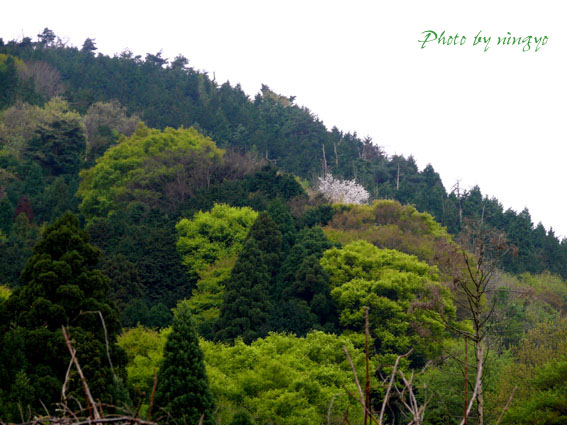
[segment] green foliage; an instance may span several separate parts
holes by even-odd
[[[12,290],[8,287],[4,285],[0,285],[0,304],[4,302],[9,298],[12,293]]]
[[[296,197],[301,197],[305,195],[304,191],[291,175],[283,173],[273,166],[266,166],[250,175],[239,176],[235,179],[218,182],[196,192],[195,196],[185,202],[182,209],[184,216],[190,216],[200,211],[210,210],[217,203],[225,203],[235,207],[248,206],[257,211],[267,210],[270,201],[280,198],[286,201]]]
[[[304,335],[312,329],[320,329],[330,332],[337,332],[338,325],[335,304],[330,294],[329,277],[320,264],[317,256],[312,255],[304,259],[294,276],[295,280],[283,290],[280,303],[278,304],[279,316],[275,327],[299,335]]]
[[[163,303],[159,303],[152,306],[149,313],[150,317],[150,326],[163,329],[171,325],[172,320],[173,316],[170,309],[168,309]]]
[[[348,349],[360,377],[364,376],[364,353],[354,347],[348,337],[331,335],[316,331],[301,339],[292,335],[272,334],[249,345],[238,339],[231,345],[202,341],[211,388],[219,410],[217,416],[224,423],[229,422],[235,410],[246,409],[256,423],[275,423],[285,425],[318,425],[326,422],[329,414],[332,425],[341,423],[348,404],[350,423],[361,423],[362,418],[360,405],[349,399],[343,387],[355,395],[356,389],[352,373],[343,350],[343,345]]]
[[[422,400],[431,399],[425,412],[424,425],[455,425],[461,422],[463,415],[464,389],[464,340],[446,339],[443,344],[443,355],[434,363],[428,366],[421,375],[417,376],[417,384],[426,388],[420,395]],[[486,416],[485,423],[495,423],[502,410],[503,406],[496,406],[494,402],[500,382],[509,368],[514,366],[514,360],[510,352],[499,353],[494,350],[489,350],[485,359],[483,370],[483,390],[486,407],[485,412]],[[476,361],[474,355],[473,345],[469,339],[468,352],[468,365],[469,401],[473,390],[474,381],[476,376]],[[470,417],[469,422],[474,421],[474,417]]]
[[[567,287],[563,279],[558,276],[547,273],[536,275],[525,273],[519,276],[501,273],[495,275],[492,282],[495,290],[491,292],[489,302],[494,306],[492,318],[488,324],[489,336],[492,345],[501,349],[508,349],[518,345],[525,332],[537,327],[539,323],[557,321],[565,311],[565,302],[567,298]]]
[[[282,252],[286,254],[293,245],[295,241],[295,236],[296,232],[294,220],[287,205],[280,199],[276,199],[269,204],[267,211],[271,218],[277,225],[279,230],[282,235]]]
[[[355,331],[364,329],[365,306],[369,307],[371,333],[375,340],[375,345],[379,354],[403,354],[413,347],[412,359],[418,364],[437,353],[439,348],[437,341],[442,337],[445,327],[441,314],[449,320],[455,312],[449,293],[438,282],[437,270],[420,261],[415,257],[393,250],[377,248],[366,241],[357,241],[349,244],[341,249],[333,248],[325,252],[321,264],[330,277],[331,293],[337,304],[341,327]]]
[[[266,85],[255,99],[249,99],[239,86],[221,85],[189,67],[187,58],[177,57],[169,66],[159,53],[140,59],[127,52],[113,58],[92,54],[94,43],[86,43],[83,50],[53,46],[53,32],[46,29],[33,49],[30,38],[0,46],[0,282],[11,288],[30,283],[19,276],[44,228],[67,210],[77,211],[78,168],[93,165],[82,173],[80,197],[93,242],[105,252],[101,268],[110,278],[109,296],[119,307],[125,324],[164,327],[171,322],[169,307],[193,293],[188,302],[201,335],[213,338],[217,319],[222,325],[219,335],[230,341],[242,334],[248,342],[272,329],[305,335],[310,329],[340,330],[338,320],[347,333],[362,330],[362,307],[370,304],[372,330],[378,354],[392,355],[415,345],[414,366],[438,353],[438,342],[444,337],[437,314],[451,316],[453,310],[432,266],[452,260],[449,255],[454,245],[447,231],[457,235],[466,219],[483,216],[485,224],[505,231],[518,250],[504,259],[502,266],[516,276],[497,274],[486,304],[494,303],[493,320],[487,325],[489,344],[506,361],[506,349],[517,347],[517,364],[502,364],[497,395],[486,387],[487,410],[500,412],[514,386],[519,385],[514,412],[521,416],[520,403],[541,412],[546,398],[551,413],[563,406],[549,394],[564,391],[554,373],[567,353],[562,321],[567,295],[562,277],[567,276],[567,245],[540,224],[535,227],[528,211],[505,211],[496,199],[485,198],[478,187],[448,193],[431,165],[420,171],[412,157],[388,156],[375,144],[334,128],[330,132],[309,110],[295,106],[292,99],[272,92]],[[54,290],[56,300],[35,292],[17,306],[23,311],[37,303],[32,313],[14,314],[14,296],[26,292],[21,288],[1,303],[0,416],[19,419],[18,405],[57,399],[61,378],[60,359],[67,356],[60,337],[53,335],[54,322],[71,321],[71,332],[81,348],[94,354],[85,359],[87,364],[100,360],[100,340],[80,331],[77,323],[97,319],[74,310],[71,317],[64,309],[80,305],[83,289],[64,282],[76,263],[41,260],[34,278]],[[207,218],[187,250],[177,252],[175,226],[182,217],[198,217],[219,203],[269,212],[281,236],[281,248],[269,247],[278,234],[271,229],[242,249],[245,231],[225,216],[219,221],[232,223],[227,227]],[[377,198],[396,199],[365,206],[330,207],[305,198],[306,180],[321,174],[321,146],[326,150],[328,171],[342,179],[357,179]],[[460,372],[457,364],[445,359],[432,373],[431,384],[454,409],[431,403],[438,424],[458,415]],[[155,361],[141,355],[136,387],[148,393]],[[352,249],[360,238],[376,246],[413,254],[424,263],[368,248]],[[346,248],[331,250],[321,264],[322,253],[332,247],[318,229],[296,234],[296,229],[324,224],[327,237]],[[87,367],[96,387],[103,388],[108,375],[102,367]],[[193,126],[196,130],[151,130],[141,125],[134,134],[138,115],[154,128]],[[82,117],[59,98],[38,106],[61,90],[64,82],[69,103],[80,110]],[[234,417],[234,408],[222,416],[226,424]],[[106,283],[87,273],[102,291]],[[21,321],[35,325],[33,330],[17,324]],[[463,356],[459,344],[450,354]],[[298,400],[280,404],[286,409]]]
[[[7,194],[0,203],[0,222],[9,237],[12,218],[22,212],[20,202],[27,199],[26,213],[32,223],[40,224],[53,221],[67,211],[76,211],[78,203],[74,196],[78,183],[78,170],[82,163],[85,145],[84,128],[77,113],[70,111],[69,105],[60,98],[53,98],[42,108],[25,104],[18,104],[4,111],[0,119],[0,189]],[[22,266],[13,273],[19,274]],[[24,262],[29,257],[21,257]]]
[[[322,257],[323,253],[334,246],[327,238],[320,227],[315,226],[311,228],[306,228],[299,232],[296,237],[296,242],[287,256],[283,260],[280,272],[283,285],[280,291],[293,282],[295,273],[298,269],[305,258],[313,255],[318,258]]]
[[[281,242],[281,235],[276,225],[266,212],[262,212],[258,216],[248,234],[241,252],[236,261],[230,277],[226,282],[226,288],[220,314],[217,337],[224,341],[234,341],[237,337],[241,337],[248,343],[259,337],[267,335],[269,328],[269,320],[273,307],[270,297],[270,285],[277,272],[280,260]]]
[[[516,289],[522,290],[528,293],[533,293],[534,298],[547,305],[553,309],[561,313],[565,312],[565,308],[567,300],[567,288],[565,280],[558,276],[548,272],[543,274],[534,275],[526,273],[516,277],[513,284]]]
[[[527,400],[517,401],[506,414],[502,424],[515,424],[551,425],[567,423],[567,361],[563,360],[561,361],[552,361],[537,369],[536,373],[533,379],[529,382],[532,394]]]
[[[68,355],[61,331],[61,325],[69,327],[78,358],[92,392],[102,400],[116,404],[124,401],[117,398],[119,394],[111,389],[117,384],[115,373],[124,378],[124,358],[121,350],[113,343],[120,329],[117,311],[107,298],[108,279],[95,268],[99,257],[99,251],[88,243],[88,234],[79,227],[78,219],[69,213],[47,228],[34,249],[34,254],[22,272],[23,287],[16,288],[5,304],[4,318],[0,322],[2,338],[0,357],[1,365],[0,388],[12,398],[0,400],[0,407],[4,407],[8,420],[14,412],[14,405],[20,404],[25,407],[29,404],[33,411],[40,409],[42,402],[48,406],[59,401],[59,393],[68,365]],[[77,378],[73,376],[69,393],[82,399],[82,390]],[[113,360],[114,369],[112,370],[107,357],[106,336],[101,323],[100,313],[104,319],[109,343],[108,349]],[[14,398],[14,388],[33,388],[33,395],[27,392],[21,393],[21,399]]]
[[[277,163],[279,167],[308,180],[322,173],[322,146],[327,154],[327,171],[340,179],[357,179],[371,194],[374,199],[393,199],[404,204],[412,204],[420,211],[426,211],[453,234],[460,233],[464,219],[483,216],[488,225],[505,231],[518,250],[517,255],[508,255],[502,263],[506,271],[514,273],[539,273],[548,270],[563,277],[567,277],[567,246],[551,230],[547,231],[542,225],[533,226],[528,210],[518,212],[504,209],[497,199],[485,197],[477,186],[469,190],[460,188],[448,193],[436,171],[428,164],[421,172],[412,156],[388,155],[368,138],[362,140],[355,134],[345,133],[336,128],[329,130],[310,110],[294,105],[293,98],[276,94],[266,86],[251,100],[239,85],[218,84],[207,75],[188,67],[188,58],[178,57],[166,67],[167,60],[158,54],[149,54],[143,59],[127,50],[114,57],[98,54],[95,58],[90,48],[83,49],[61,46],[34,49],[30,38],[26,37],[20,42],[9,42],[0,46],[1,64],[6,68],[8,56],[18,65],[26,63],[21,69],[31,77],[17,82],[16,97],[36,104],[54,95],[45,91],[45,75],[52,75],[57,88],[61,86],[58,75],[63,76],[67,99],[84,114],[95,100],[107,103],[117,101],[131,112],[141,117],[149,126],[161,129],[193,126],[216,141],[220,147],[236,149]],[[213,202],[225,202],[235,206],[252,205],[229,202],[230,190],[217,189],[215,194],[201,194],[201,200],[186,207],[192,212],[211,209]],[[114,144],[111,126],[102,125],[100,152],[107,143]],[[13,102],[14,92],[1,90],[9,102]],[[248,193],[234,193],[232,199],[247,199]],[[175,201],[161,199],[168,208],[176,208]],[[141,193],[156,202],[155,195],[150,188],[149,193]],[[10,79],[15,75],[13,69],[4,75]],[[253,208],[261,211],[265,206]]]
[[[120,134],[130,137],[135,132],[139,119],[136,115],[128,116],[126,110],[122,107],[118,101],[114,100],[110,102],[95,102],[89,108],[83,118],[87,132],[87,155],[89,163],[93,165],[95,160],[102,155],[109,147],[117,142]]]
[[[168,307],[160,302],[150,307],[145,299],[131,299],[124,307],[124,308],[121,312],[121,319],[124,327],[133,327],[141,324],[149,327],[162,329],[171,325],[173,315]]]
[[[197,288],[193,290],[191,297],[187,302],[191,309],[194,317],[199,334],[204,337],[213,340],[215,331],[214,327],[220,316],[220,309],[222,305],[225,292],[225,282],[229,279],[236,260],[235,257],[219,261],[205,271],[200,274],[200,279],[197,283]]]
[[[333,246],[318,226],[310,229],[305,229],[297,234],[296,242],[283,260],[273,297],[277,300],[278,310],[274,319],[274,328],[283,331],[292,332],[298,335],[304,335],[310,330],[314,328],[324,329],[330,332],[336,330],[337,318],[334,303],[330,295],[329,276],[320,265],[319,260],[325,251]]]
[[[187,266],[191,276],[201,273],[218,261],[237,256],[242,249],[242,245],[258,214],[250,208],[246,207],[240,208],[231,207],[224,204],[216,204],[209,212],[198,212],[191,220],[185,219],[180,220],[176,227],[179,237],[177,248],[183,260],[183,264]]]
[[[16,99],[17,93],[18,76],[17,73],[16,61],[14,57],[0,54],[0,110],[4,109],[14,103]]]
[[[128,359],[128,363],[126,368],[127,374],[127,383],[134,402],[142,404],[141,413],[142,415],[146,413],[149,406],[154,379],[154,375],[159,369],[163,360],[164,349],[167,339],[167,335],[171,332],[171,328],[164,328],[160,332],[142,327],[138,326],[122,333],[117,339],[117,343],[125,352]]]
[[[0,199],[0,230],[5,234],[9,233],[10,229],[12,225],[14,214],[14,208],[8,197],[4,197]]]
[[[304,211],[302,216],[298,220],[298,228],[308,227],[312,227],[318,225],[322,226],[327,225],[329,221],[334,217],[335,211],[330,204],[321,204],[315,207],[308,208]]]
[[[129,138],[122,137],[119,144],[106,151],[103,157],[98,160],[95,166],[81,173],[81,182],[78,193],[82,201],[79,208],[84,215],[90,219],[94,217],[107,217],[111,211],[116,211],[133,201],[140,201],[152,207],[175,211],[180,203],[192,195],[197,189],[205,187],[209,184],[214,165],[221,162],[224,152],[216,147],[213,141],[205,137],[193,128],[175,130],[169,127],[163,131],[148,128],[141,123],[134,134]]]
[[[178,300],[188,297],[193,286],[181,262],[180,256],[176,249],[177,236],[175,230],[176,219],[162,215],[159,211],[151,210],[142,203],[131,203],[128,207],[104,219],[96,218],[87,226],[94,244],[104,251],[104,267],[108,270],[108,265],[126,259],[132,266],[130,272],[127,262],[123,273],[116,269],[110,274],[113,281],[110,286],[118,289],[121,280],[128,279],[129,273],[135,286],[122,293],[118,292],[117,296],[123,296],[121,303],[129,303],[133,298],[137,281],[143,290],[144,300],[150,307],[161,302],[169,308],[173,307]],[[142,323],[150,325],[145,319]],[[138,321],[134,321],[131,325],[135,325]],[[115,256],[119,257],[112,261]]]
[[[69,111],[68,106],[64,101],[55,100],[46,105],[51,115],[47,121],[41,124],[29,142],[23,156],[38,162],[51,176],[68,175],[76,175],[81,167],[86,150],[86,137],[85,128],[78,113]]]
[[[397,201],[375,201],[370,205],[359,205],[335,206],[336,211],[332,219],[324,229],[327,236],[330,240],[344,244],[361,239],[365,240],[381,248],[395,249],[409,254],[416,255],[419,259],[432,264],[441,247],[450,242],[451,238],[443,227],[436,222],[430,214],[418,212],[414,207],[409,205],[403,206]]]
[[[194,323],[189,306],[181,301],[176,310],[171,333],[168,336],[164,351],[164,358],[158,374],[158,384],[156,394],[156,404],[165,410],[175,424],[192,424],[199,423],[199,419],[204,415],[204,419],[202,423],[210,425],[214,424],[213,416],[214,402],[210,389],[203,359],[203,353],[200,348]]]
[[[217,407],[216,418],[223,423],[239,420],[246,421],[241,414],[243,409],[258,423],[305,424],[318,424],[326,420],[331,405],[331,423],[340,423],[348,404],[351,422],[361,417],[361,410],[358,404],[349,399],[342,386],[346,386],[353,394],[356,390],[351,370],[343,350],[343,345],[348,349],[359,375],[363,377],[364,363],[364,353],[355,347],[349,338],[325,334],[321,332],[312,332],[304,338],[287,335],[271,334],[264,339],[259,339],[247,346],[240,339],[232,346],[200,340],[200,345],[204,353],[207,374]],[[128,381],[130,388],[142,398],[142,415],[146,412],[153,383],[153,371],[159,369],[163,361],[163,351],[167,335],[172,332],[171,328],[158,332],[138,327],[121,334],[118,342],[128,355]],[[373,387],[377,384],[372,380]]]
[[[108,258],[103,263],[101,269],[106,276],[110,278],[110,287],[109,295],[122,311],[126,304],[132,299],[141,297],[144,291],[144,287],[134,264],[128,260],[126,256],[122,254],[118,254]]]
[[[254,425],[249,415],[245,412],[241,411],[241,412],[236,413],[233,417],[229,425]]]
[[[0,118],[0,143],[3,155],[11,155],[21,161],[24,152],[28,143],[36,133],[42,123],[46,123],[50,121],[49,107],[42,108],[24,103],[25,104],[17,104],[3,111]],[[59,98],[56,102],[60,102]]]
[[[20,214],[14,222],[10,231],[5,238],[0,239],[0,281],[5,283],[12,287],[18,286],[21,282],[20,273],[28,260],[32,255],[33,246],[40,240],[40,231],[38,227],[31,224],[25,214]]]
[[[567,318],[563,317],[557,319],[544,322],[527,331],[517,346],[515,352],[516,362],[507,366],[501,375],[497,393],[494,398],[494,403],[500,410],[504,406],[514,388],[517,387],[510,410],[510,416],[506,414],[506,423],[530,423],[528,419],[521,419],[522,415],[533,420],[539,411],[542,422],[532,422],[536,423],[562,423],[560,422],[544,422],[560,415],[557,409],[561,409],[557,399],[553,401],[554,395],[565,394],[565,390],[556,386],[557,382],[553,376],[554,365],[560,365],[567,357]],[[546,413],[545,399],[551,400],[548,405],[550,416]],[[549,375],[549,386],[545,382],[545,375]],[[529,406],[533,411],[534,415],[527,410]]]

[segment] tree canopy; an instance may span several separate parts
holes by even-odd
[[[29,406],[37,412],[42,402],[48,405],[59,401],[61,388],[65,377],[69,357],[60,326],[69,327],[79,361],[93,393],[107,402],[118,402],[116,388],[119,379],[125,378],[125,358],[114,342],[121,329],[117,311],[107,297],[108,279],[96,267],[100,252],[90,244],[87,232],[80,228],[78,219],[71,214],[67,214],[45,229],[41,241],[35,246],[33,255],[22,272],[23,285],[15,290],[6,301],[0,328],[2,340],[0,352],[2,366],[0,381],[0,408],[4,407],[3,418],[17,418],[17,405]],[[82,388],[75,377],[70,393],[82,399]]]
[[[344,328],[360,332],[364,327],[365,307],[369,307],[371,333],[374,338],[377,351],[382,354],[403,354],[414,347],[413,359],[419,363],[439,349],[434,340],[440,341],[446,325],[441,319],[441,315],[450,318],[455,312],[449,292],[438,283],[438,273],[435,267],[431,267],[415,257],[394,250],[380,249],[365,241],[357,241],[340,248],[332,248],[324,253],[321,264],[330,277],[331,293],[337,304],[340,324]]]
[[[250,208],[246,207],[238,208],[229,206],[225,204],[217,204],[208,212],[199,211],[192,219],[181,219],[176,226],[179,237],[177,244],[177,248],[181,255],[184,263],[187,267],[190,274],[195,275],[205,270],[216,262],[238,255],[242,249],[242,245],[258,214]]]
[[[134,134],[129,138],[123,137],[117,145],[107,150],[94,167],[81,172],[81,184],[77,195],[81,198],[80,211],[87,217],[103,217],[135,200],[144,202],[151,206],[168,210],[175,210],[181,202],[200,188],[206,187],[209,183],[214,165],[222,160],[224,151],[218,149],[212,140],[202,135],[193,128],[175,130],[169,127],[163,131],[148,128],[141,123]]]
[[[226,288],[220,314],[217,337],[224,341],[233,341],[240,336],[248,343],[259,337],[267,335],[269,328],[269,320],[274,308],[270,295],[271,285],[276,274],[280,259],[281,243],[281,235],[276,225],[266,212],[262,212],[258,216],[248,234],[241,252],[236,261],[230,277],[226,282]]]
[[[176,424],[191,424],[198,423],[203,415],[203,424],[211,425],[215,423],[213,416],[214,402],[210,390],[202,353],[189,306],[182,302],[176,308],[171,332],[168,335],[164,350],[163,359],[158,375],[158,385],[156,393],[156,403],[167,412],[167,417]]]

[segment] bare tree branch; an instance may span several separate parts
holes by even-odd
[[[495,425],[499,425],[505,413],[509,406],[518,387],[516,384],[511,394],[498,419]]]
[[[96,407],[96,404],[91,394],[85,378],[81,368],[75,354],[76,353],[67,334],[66,330],[64,326],[62,326],[62,330],[67,346],[72,358],[83,385],[87,401],[92,408],[94,419],[97,420],[102,419]]]
[[[355,368],[347,349],[346,346],[343,346],[343,349],[347,357],[349,363],[353,372],[355,383],[359,392],[361,405],[366,409],[365,401],[363,392],[361,388]]]

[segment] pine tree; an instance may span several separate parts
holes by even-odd
[[[189,307],[186,302],[180,302],[177,307],[171,333],[168,337],[164,352],[164,359],[158,375],[158,385],[156,393],[156,404],[166,411],[168,417],[168,421],[177,424],[190,425],[199,423],[200,417],[204,415],[203,424],[210,425],[214,424],[213,416],[214,402],[210,389],[203,359],[203,354],[200,348],[194,322]]]
[[[334,303],[330,294],[329,276],[321,266],[315,254],[305,258],[299,267],[295,275],[295,281],[283,291],[281,300],[279,304],[283,307],[283,330],[300,335],[304,335],[313,328],[323,329],[327,331],[334,331],[336,313]]]
[[[282,235],[282,252],[287,253],[294,243],[297,232],[295,225],[294,219],[287,205],[279,198],[270,203],[267,210],[273,221],[277,224],[278,228]]]
[[[274,295],[278,309],[273,318],[274,327],[281,331],[292,332],[298,335],[304,335],[313,328],[325,329],[333,332],[336,320],[334,316],[335,310],[330,294],[329,277],[319,263],[324,251],[333,246],[318,226],[310,229],[305,229],[298,234],[297,241],[282,264],[278,278],[277,288]]]
[[[269,215],[268,213],[262,211],[258,216],[253,226],[250,230],[246,240],[255,240],[262,254],[262,258],[266,266],[270,276],[275,276],[279,269],[281,258],[282,240],[282,236],[276,224]]]
[[[320,227],[314,227],[310,229],[303,229],[297,236],[296,242],[284,260],[279,271],[278,286],[275,297],[279,298],[282,294],[283,290],[293,284],[296,279],[296,274],[299,269],[306,258],[314,255],[319,260],[322,256],[324,251],[333,247],[333,245],[327,238]]]
[[[259,214],[246,239],[242,250],[226,284],[225,296],[221,308],[221,315],[218,323],[219,331],[216,336],[222,340],[232,342],[236,338],[240,336],[248,343],[267,334],[269,330],[269,321],[273,306],[270,299],[274,278],[279,267],[281,246],[281,235],[276,225],[266,212]]]

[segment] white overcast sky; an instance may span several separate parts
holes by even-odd
[[[567,198],[564,187],[566,173],[567,71],[567,4],[561,1],[500,0],[496,1],[292,1],[144,1],[100,0],[96,2],[28,0],[5,2],[0,20],[0,35],[5,41],[38,34],[46,27],[79,48],[87,37],[95,38],[100,52],[111,55],[127,48],[142,56],[162,50],[164,57],[172,58],[180,53],[190,59],[190,66],[214,74],[218,82],[240,83],[247,94],[254,97],[263,82],[282,95],[296,96],[296,103],[308,107],[328,126],[370,137],[390,154],[414,155],[420,169],[431,162],[449,190],[459,178],[462,187],[480,186],[484,194],[497,198],[505,207],[520,211],[527,206],[534,222],[553,228],[558,235],[567,236]],[[497,37],[510,33],[514,36],[549,36],[549,42],[538,51],[522,52],[518,46],[496,46]],[[441,46],[431,43],[423,50],[418,42],[426,30],[467,36],[464,46]],[[487,52],[471,43],[478,31],[492,38]]]

